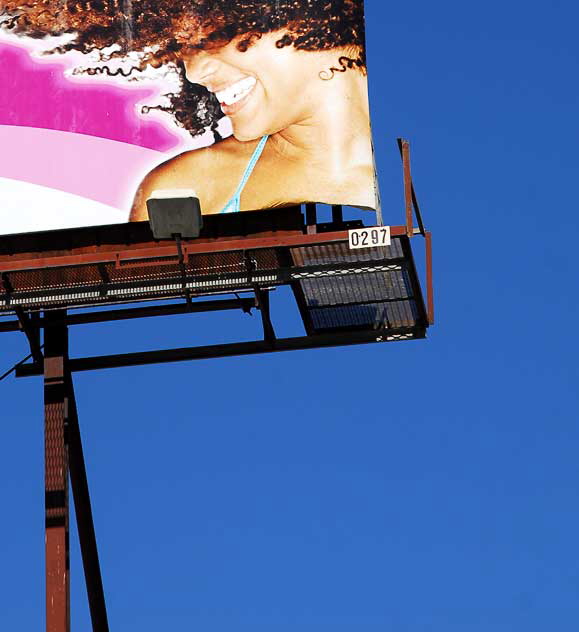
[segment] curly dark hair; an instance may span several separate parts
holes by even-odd
[[[111,71],[106,65],[83,69],[82,72],[130,75],[149,66],[155,67],[168,66],[178,75],[180,92],[168,95],[171,106],[156,106],[144,109],[159,109],[170,112],[180,125],[196,136],[211,128],[218,141],[217,124],[223,115],[216,97],[203,87],[187,82],[181,55],[196,51],[217,48],[237,39],[237,48],[243,52],[264,34],[283,31],[276,43],[277,48],[289,46],[305,51],[348,49],[353,53],[348,56],[340,55],[324,79],[330,79],[335,72],[344,72],[352,67],[365,72],[364,19],[363,0],[0,0],[0,26],[15,33],[37,39],[68,34],[74,38],[49,52],[62,53],[74,50],[86,53],[97,51],[101,62],[123,57],[132,52],[138,52],[140,61],[127,72],[121,70]],[[104,50],[113,46],[114,50],[105,54]]]

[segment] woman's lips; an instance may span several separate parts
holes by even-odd
[[[223,114],[227,116],[231,116],[235,114],[241,110],[249,99],[252,93],[248,93],[246,96],[232,105],[226,105],[222,103],[220,104]]]
[[[226,116],[230,116],[236,113],[245,105],[257,82],[255,78],[251,77],[245,77],[224,89],[216,92],[216,96],[220,103],[222,111]]]

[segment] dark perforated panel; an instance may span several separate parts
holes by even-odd
[[[395,237],[390,246],[357,250],[350,250],[346,242],[317,246],[307,246],[291,249],[292,258],[296,267],[294,277],[297,281],[296,294],[301,303],[303,319],[312,333],[322,333],[347,329],[405,330],[421,326],[425,319],[413,292],[418,279],[412,279],[413,267],[403,246],[403,238]]]

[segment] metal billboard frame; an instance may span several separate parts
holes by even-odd
[[[10,237],[10,252],[1,248],[6,239],[0,237],[0,293],[5,313],[13,314],[16,318],[0,321],[0,333],[20,331],[26,335],[31,355],[12,369],[18,377],[43,376],[45,436],[46,632],[69,632],[70,626],[69,521],[69,476],[73,497],[93,632],[108,632],[109,627],[73,382],[74,372],[160,363],[425,338],[427,328],[434,323],[434,299],[432,265],[432,235],[424,226],[411,177],[409,143],[398,139],[404,174],[405,224],[390,227],[391,236],[398,244],[396,253],[357,258],[345,254],[349,230],[360,227],[362,222],[344,222],[341,206],[332,206],[332,222],[318,223],[316,204],[306,204],[304,222],[301,208],[243,214],[253,229],[242,223],[240,235],[216,219],[199,238],[176,243],[153,241],[146,222],[131,226],[78,229]],[[260,311],[263,336],[260,340],[79,358],[69,356],[69,327],[122,320],[227,310]],[[402,267],[407,281],[406,292],[401,298],[381,297],[385,321],[379,326],[351,324],[326,329],[315,322],[304,281],[326,283],[328,279],[346,279],[358,291],[364,288],[364,279],[400,272]],[[269,292],[277,285],[291,285],[306,329],[306,336],[277,338],[270,314]],[[236,272],[194,275],[187,266],[197,258],[208,264],[236,259]],[[423,296],[410,242],[418,236],[424,237],[426,301]],[[198,292],[203,300],[192,300],[192,287],[202,282],[208,287],[242,288],[248,296],[220,297],[219,292]],[[413,322],[389,322],[388,304],[412,301]],[[34,279],[34,291],[17,293],[13,285],[13,278]],[[163,280],[131,280],[131,273],[146,268]],[[114,296],[108,291],[116,285],[109,280],[107,288],[107,270],[114,270],[123,280]],[[102,284],[85,286],[88,270],[103,275]],[[360,304],[352,301],[342,306],[347,317],[357,316]],[[312,263],[295,263],[298,250],[319,258]],[[69,308],[114,306],[106,311],[71,312]],[[343,253],[333,262],[319,254],[329,251]],[[142,306],[142,300],[173,300],[174,302]],[[84,305],[83,292],[95,302]],[[256,262],[261,256],[266,262],[260,269]],[[69,242],[70,248],[53,248]],[[277,267],[268,267],[269,261],[277,261]],[[68,275],[77,280],[63,282]]]

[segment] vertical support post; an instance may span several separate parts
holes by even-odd
[[[263,291],[255,284],[254,289],[257,306],[260,311],[265,341],[271,344],[275,344],[276,337],[270,314],[270,296],[268,290]]]
[[[316,234],[317,230],[317,207],[315,203],[306,203],[306,226],[307,234]]]
[[[173,236],[175,240],[177,247],[179,267],[182,281],[182,290],[185,296],[188,308],[191,312],[192,306],[191,294],[187,287],[186,273],[185,262],[185,258],[182,245],[182,237],[180,233],[175,233]]]
[[[427,306],[428,320],[430,325],[434,325],[434,294],[433,283],[432,260],[432,235],[430,231],[426,231],[425,236],[425,246],[426,272],[427,294]]]
[[[67,404],[66,367],[68,359],[68,333],[65,321],[66,312],[62,310],[45,313],[44,390],[45,433],[45,545],[46,567],[46,632],[70,632],[69,531],[68,490],[68,461],[66,435]]]
[[[413,217],[412,184],[410,165],[410,155],[409,142],[406,140],[401,140],[400,145],[402,156],[403,167],[404,185],[405,208],[406,214],[406,232],[408,237],[413,237]]]

